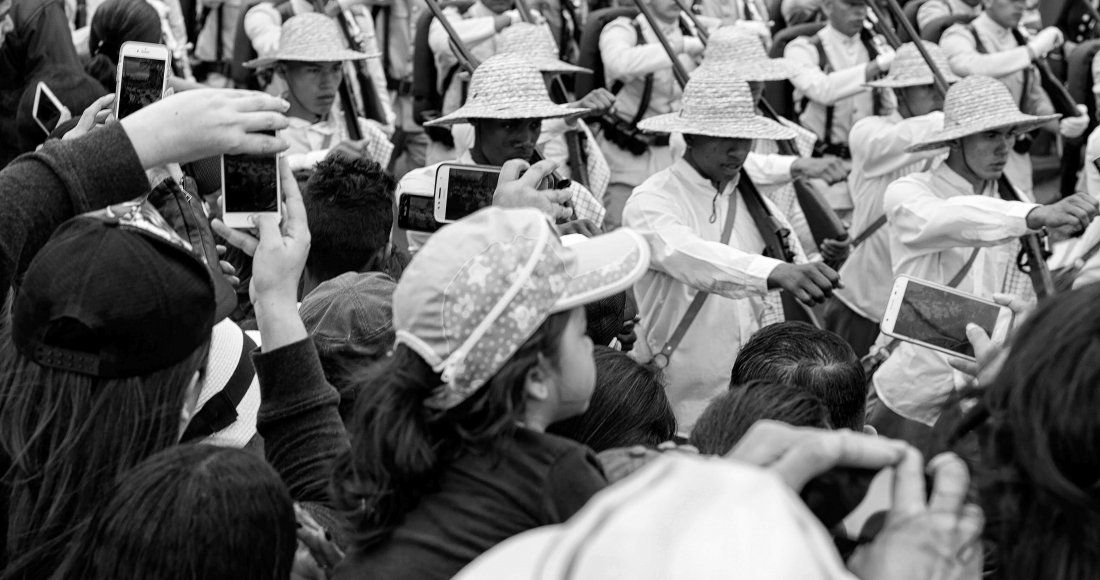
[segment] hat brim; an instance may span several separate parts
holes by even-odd
[[[803,72],[807,67],[798,62],[782,58],[769,59],[744,63],[732,62],[707,64],[705,57],[703,63],[699,68],[709,68],[738,79],[751,82],[758,82],[788,80]]]
[[[248,61],[242,65],[247,68],[265,68],[273,66],[279,62],[333,62],[356,61],[381,57],[381,53],[366,53],[348,49],[319,54],[315,53],[305,53],[281,52],[277,51],[273,54]]]
[[[649,245],[641,235],[629,229],[621,228],[613,232],[563,246],[561,251],[573,254],[574,260],[566,262],[572,265],[568,273],[570,278],[564,291],[552,307],[552,313],[563,312],[622,292],[633,286],[649,269],[650,257]]]
[[[924,141],[908,147],[906,151],[912,153],[933,150],[947,147],[955,140],[982,132],[1006,129],[1014,129],[1020,132],[1028,132],[1062,116],[1057,114],[1040,116],[1029,115],[1022,113],[1016,113],[995,122],[982,125],[964,125],[940,131]]]
[[[545,103],[519,103],[506,105],[476,104],[466,104],[453,112],[438,119],[424,123],[424,126],[447,126],[463,123],[467,123],[479,119],[539,119],[578,118],[589,113],[590,109],[571,108],[549,102]]]
[[[640,122],[637,126],[642,130],[658,133],[677,133],[699,135],[722,138],[787,140],[797,137],[795,131],[767,118],[756,116],[746,119],[711,120],[707,121],[685,118],[680,111],[651,117]]]
[[[931,75],[928,76],[914,77],[904,79],[896,78],[895,79],[885,78],[864,83],[864,86],[874,88],[903,88],[917,86],[924,86],[936,84],[935,78]],[[944,73],[945,80],[949,85],[957,82],[961,78],[951,73]]]
[[[541,73],[553,73],[568,74],[573,73],[592,74],[593,70],[578,66],[556,59],[529,59]]]

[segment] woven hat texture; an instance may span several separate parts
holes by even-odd
[[[590,74],[592,70],[562,61],[558,58],[558,50],[550,31],[546,26],[522,22],[511,25],[501,31],[497,37],[497,54],[515,54],[523,57],[535,65],[539,71],[547,73],[572,73],[581,72]]]
[[[380,57],[379,53],[369,54],[346,48],[342,42],[342,34],[334,20],[327,16],[315,13],[305,13],[293,17],[284,22],[281,28],[279,47],[272,54],[246,62],[244,66],[251,68],[263,68],[282,61],[311,62],[336,62],[360,60]]]
[[[588,109],[569,108],[555,103],[550,99],[542,74],[530,61],[521,56],[513,54],[498,54],[482,62],[472,75],[466,103],[450,114],[425,124],[425,126],[443,126],[467,122],[474,119],[540,119],[576,117],[586,114]]]
[[[746,28],[735,26],[722,26],[710,35],[701,68],[716,68],[727,74],[746,81],[770,81],[791,79],[807,67],[797,62],[784,58],[769,58],[758,35]]]
[[[963,137],[987,131],[1012,128],[1020,132],[1028,131],[1060,117],[1056,115],[1037,116],[1021,113],[1009,90],[1002,82],[990,77],[976,75],[964,78],[951,87],[946,95],[944,107],[944,129],[934,134],[924,141],[911,146],[906,150],[913,152],[935,149],[948,146],[951,142]]]
[[[687,84],[683,93],[682,109],[677,112],[652,117],[639,122],[639,128],[650,132],[691,134],[725,138],[758,139],[769,139],[778,140],[795,138],[796,132],[776,122],[756,114],[751,93],[747,82],[729,76],[724,71],[699,69]]]
[[[904,44],[897,50],[895,59],[886,77],[865,84],[877,88],[899,88],[917,86],[930,85],[934,83],[934,75],[914,42]],[[960,78],[952,72],[946,55],[938,45],[927,41],[922,41],[937,68],[944,76],[948,83],[956,83]]]

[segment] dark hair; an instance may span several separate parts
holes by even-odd
[[[599,452],[609,449],[637,445],[654,446],[674,438],[677,426],[675,416],[664,389],[662,373],[654,367],[640,364],[626,354],[607,347],[598,346],[593,350],[597,374],[596,386],[586,413],[551,425],[548,431],[580,442]]]
[[[803,322],[782,322],[765,327],[756,332],[740,350],[732,370],[731,385],[743,384],[753,380],[762,380],[787,383],[806,389],[818,397],[828,407],[830,420],[834,428],[846,428],[858,431],[864,427],[866,402],[866,375],[859,359],[849,344],[833,332],[822,330]]]
[[[620,334],[624,323],[624,311],[626,307],[627,299],[626,292],[621,292],[585,305],[587,320],[586,334],[590,337],[596,346],[609,346],[614,339]]]
[[[440,474],[454,458],[471,451],[492,451],[515,430],[517,421],[522,419],[526,400],[525,384],[528,373],[538,362],[540,354],[558,364],[559,342],[567,327],[572,312],[552,314],[487,383],[459,405],[444,411],[434,411],[423,404],[441,382],[440,378],[423,359],[406,345],[399,345],[387,364],[381,365],[364,382],[372,386],[362,391],[350,427],[351,449],[336,460],[333,476],[333,496],[335,505],[344,512],[350,524],[349,536],[359,549],[367,549],[385,541],[419,499],[437,489]]]
[[[109,92],[113,92],[115,88],[116,70],[122,44],[128,41],[152,43],[160,43],[163,34],[160,16],[155,9],[144,0],[108,0],[96,10],[89,27],[89,53],[92,57],[84,69]]]
[[[79,118],[84,111],[99,98],[108,93],[96,80],[79,69],[65,66],[51,66],[43,69],[28,83],[20,99],[17,110],[16,119],[20,147],[23,152],[33,151],[37,146],[45,142],[47,136],[35,121],[33,108],[38,83],[43,82],[70,112],[74,118]]]
[[[362,271],[371,259],[389,243],[393,220],[394,193],[396,182],[377,161],[334,155],[316,164],[303,196],[312,238],[307,264],[312,276],[320,281],[328,280],[346,272]],[[397,280],[401,272],[388,272]]]
[[[176,444],[179,438],[180,416],[188,387],[206,359],[208,344],[204,344],[174,366],[139,377],[120,379],[104,379],[40,366],[18,353],[11,339],[9,326],[0,329],[0,448],[10,467],[4,479],[7,489],[7,552],[11,561],[0,578],[44,578],[56,568],[74,536],[80,532],[117,477],[156,452]]]
[[[761,419],[775,420],[796,426],[830,429],[828,409],[816,396],[802,388],[788,384],[757,380],[739,385],[711,400],[697,421],[690,436],[690,443],[706,454],[727,454],[753,425]]]
[[[103,499],[93,518],[53,579],[110,580],[121,578],[236,580],[264,580],[289,578],[297,544],[294,510],[290,496],[280,477],[264,459],[244,451],[207,445],[193,444],[176,446],[155,454],[126,474]]]
[[[978,431],[981,444],[981,464],[971,466],[986,519],[985,536],[992,545],[997,577],[1009,580],[1039,578],[1056,580],[1100,577],[1100,488],[1100,308],[1100,285],[1092,284],[1042,302],[1015,334],[1015,338],[1004,366],[979,403],[989,411],[988,423]]]

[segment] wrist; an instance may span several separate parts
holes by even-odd
[[[1042,212],[1042,206],[1034,208],[1027,213],[1025,217],[1025,225],[1030,230],[1038,230],[1042,228],[1044,224],[1043,225],[1041,210]]]
[[[141,124],[140,119],[136,120],[133,116],[117,121],[126,134],[141,164],[143,171],[164,165],[173,160],[161,150],[157,132],[149,130]]]

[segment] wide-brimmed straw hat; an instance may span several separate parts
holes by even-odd
[[[545,215],[534,209],[505,209],[488,207],[435,233],[407,266],[394,292],[393,313],[397,344],[405,344],[441,374],[441,384],[423,404],[431,409],[446,410],[460,404],[490,380],[550,316],[627,290],[649,269],[650,253],[648,244],[639,234],[624,228],[565,247]]]
[[[550,98],[541,72],[526,58],[513,54],[500,54],[487,59],[475,70],[470,83],[467,100],[463,106],[451,113],[433,121],[427,122],[424,126],[446,126],[478,119],[544,119],[578,117],[588,113],[588,109],[571,108],[554,103]]]
[[[915,43],[909,42],[899,47],[889,72],[884,78],[865,83],[866,86],[878,88],[900,88],[916,86],[932,85],[935,81],[932,71],[924,59]],[[960,78],[952,72],[946,55],[938,45],[927,41],[922,41],[937,68],[943,75],[948,83],[956,83]]]
[[[544,26],[524,22],[511,25],[501,31],[497,37],[497,54],[515,54],[525,58],[535,65],[538,70],[545,73],[593,73],[590,69],[570,64],[559,59],[557,47],[549,29]]]
[[[1002,82],[990,77],[976,75],[964,78],[953,85],[947,92],[944,107],[944,128],[924,141],[910,146],[906,151],[915,152],[941,148],[960,138],[988,131],[1013,128],[1020,132],[1027,132],[1060,117],[1056,114],[1040,116],[1029,115],[1021,112],[1008,89]]]
[[[638,127],[649,132],[690,134],[724,138],[785,140],[797,136],[794,131],[776,122],[756,114],[750,89],[746,81],[731,77],[723,71],[698,69],[684,88],[681,111],[648,118],[639,123]]]
[[[279,47],[272,54],[246,62],[243,66],[251,68],[261,68],[272,66],[278,62],[294,61],[299,62],[336,62],[360,60],[379,57],[379,53],[370,54],[347,48],[341,44],[342,34],[334,20],[327,16],[315,13],[307,13],[292,17],[283,23],[281,28]]]
[[[734,25],[727,25],[717,29],[709,38],[701,69],[718,68],[724,73],[746,81],[766,81],[787,80],[797,75],[808,67],[798,62],[784,58],[769,58],[759,36],[750,30]]]

